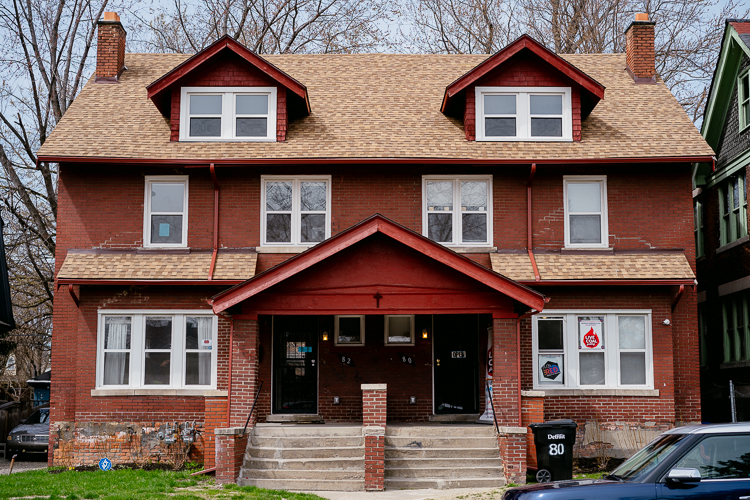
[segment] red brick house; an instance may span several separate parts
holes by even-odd
[[[649,422],[656,427],[701,420],[690,165],[711,160],[712,152],[654,70],[653,23],[640,19],[629,26],[627,54],[556,55],[526,35],[494,55],[256,55],[226,36],[196,55],[124,53],[125,31],[115,14],[100,22],[97,71],[38,154],[41,160],[60,163],[60,196],[53,358],[51,462],[65,464],[107,457],[127,463],[147,456],[174,457],[177,444],[195,439],[191,450],[222,479],[275,487],[281,480],[313,481],[288,448],[277,452],[291,461],[282,467],[263,455],[283,434],[301,442],[293,422],[341,423],[304,429],[345,429],[354,424],[358,442],[340,445],[355,468],[305,487],[363,489],[406,487],[396,470],[411,429],[428,433],[430,422],[473,421],[486,410],[485,381],[489,357],[497,428],[489,426],[493,465],[473,471],[523,481],[527,454],[525,424],[532,419],[572,418],[579,423]],[[456,469],[452,458],[435,452],[431,469]],[[470,484],[450,475],[441,485]],[[458,437],[461,427],[438,427]],[[247,435],[241,430],[254,405]],[[275,422],[281,434],[265,437]]]

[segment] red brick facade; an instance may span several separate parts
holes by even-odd
[[[365,436],[365,490],[370,491],[380,491],[384,489],[385,448],[386,404],[388,394],[386,384],[370,385],[364,384],[362,388],[363,421]]]
[[[505,471],[506,482],[517,484],[526,484],[527,457],[526,434],[518,429],[521,432],[506,432],[502,430],[498,436],[498,444]]]
[[[216,482],[220,484],[236,483],[242,465],[248,440],[248,434],[240,435],[242,428],[228,428],[222,429],[216,434],[216,470],[215,474]]]

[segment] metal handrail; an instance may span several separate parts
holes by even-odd
[[[492,390],[491,388],[488,392],[491,405],[493,413],[493,417],[496,428],[497,433],[500,434],[499,429],[498,421],[497,420],[496,413],[494,405],[494,401],[492,395]],[[489,388],[490,381],[486,379],[486,386]]]
[[[261,381],[261,383],[257,393],[254,399],[252,407],[247,419],[241,435],[244,436],[255,407],[257,402],[257,400],[262,389],[264,381]]]

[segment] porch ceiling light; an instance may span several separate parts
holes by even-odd
[[[422,331],[422,337],[423,339],[427,339],[428,337],[428,331],[425,327]]]

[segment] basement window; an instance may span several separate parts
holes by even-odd
[[[275,87],[183,87],[181,94],[180,141],[276,141],[276,99],[277,91]]]

